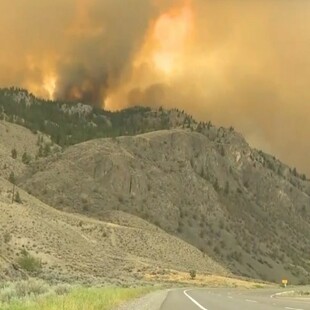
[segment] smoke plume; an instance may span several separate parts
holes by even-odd
[[[310,93],[309,89],[310,73],[310,2],[306,0],[220,0],[44,0],[1,0],[0,5],[1,19],[0,36],[2,44],[0,51],[0,86],[19,86],[27,88],[37,95],[48,98],[77,100],[112,109],[117,109],[138,104],[153,106],[178,107],[185,110],[201,120],[210,120],[218,125],[233,126],[244,134],[251,144],[274,154],[290,164],[310,173],[310,141],[307,136],[310,128]]]

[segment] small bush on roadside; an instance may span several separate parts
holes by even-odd
[[[196,270],[190,270],[190,273],[189,271],[191,279],[194,280],[196,277]]]

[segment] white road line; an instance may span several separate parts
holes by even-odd
[[[286,307],[285,308],[285,309],[290,310],[304,310],[299,308]]]
[[[196,306],[203,310],[207,310],[209,309],[205,308],[200,304],[186,292],[192,291],[190,290],[186,290],[182,293],[184,293],[186,297],[190,299]]]
[[[248,299],[245,300],[248,302],[257,303],[257,301]]]
[[[291,290],[293,291],[286,291],[273,294],[269,297],[274,298],[275,298],[279,296],[287,294],[293,293],[296,291]]]

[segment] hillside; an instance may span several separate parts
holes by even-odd
[[[195,262],[205,270],[209,268],[198,260],[199,255],[212,258],[228,268],[236,274],[279,282],[284,276],[294,283],[306,283],[310,281],[310,241],[308,237],[310,229],[310,183],[306,176],[287,166],[272,156],[251,148],[241,135],[232,129],[216,128],[210,123],[198,123],[182,111],[151,110],[147,108],[133,108],[112,113],[79,103],[49,102],[36,98],[24,90],[14,89],[2,89],[0,93],[0,129],[1,138],[0,147],[1,176],[8,180],[13,171],[18,185],[36,198],[70,216],[87,218],[137,230],[140,235],[146,231],[160,229],[187,242],[183,247],[193,246],[190,251],[184,250],[183,261],[175,264],[180,269],[186,269]],[[160,259],[167,265],[176,258],[164,259],[173,243],[180,242],[172,238],[161,253]],[[148,252],[145,257],[153,259],[159,248],[149,253],[147,247],[141,247]],[[12,152],[15,148],[16,157]]]
[[[209,127],[200,127],[196,132],[179,129],[154,132],[131,137],[93,140],[67,148],[63,153],[40,161],[30,167],[25,175],[20,177],[19,184],[30,193],[56,208],[70,212],[79,213],[98,219],[105,220],[107,211],[118,210],[143,218],[171,234],[179,237],[228,266],[236,274],[276,281],[278,282],[283,276],[296,283],[309,281],[309,261],[310,241],[307,236],[310,230],[310,213],[309,208],[310,182],[296,172],[269,155],[251,148],[242,137],[232,129]]]
[[[33,270],[41,277],[54,281],[64,280],[86,282],[104,279],[108,281],[119,280],[143,280],[145,274],[165,272],[165,269],[174,269],[187,271],[192,268],[209,273],[223,274],[227,272],[221,266],[192,246],[166,233],[160,229],[132,215],[126,215],[122,216],[121,212],[113,212],[108,216],[110,220],[102,221],[91,219],[81,215],[68,214],[51,208],[25,192],[19,190],[22,203],[16,203],[11,204],[12,184],[0,178],[0,210],[1,214],[0,225],[0,233],[1,237],[0,246],[0,274],[5,274],[9,278],[23,276],[19,261],[21,257],[29,255],[42,262],[42,270]],[[124,221],[120,225],[112,222],[120,216]]]
[[[187,271],[192,268],[208,273],[227,274],[226,270],[191,245],[167,234],[157,227],[138,217],[119,211],[105,212],[105,222],[90,219],[86,217],[56,211],[20,189],[14,188],[20,195],[22,203],[12,203],[12,193],[13,185],[0,177],[0,209],[1,213],[0,228],[0,273],[1,279],[25,278],[28,274],[19,266],[18,259],[27,253],[43,262],[43,268],[38,275],[54,281],[64,280],[95,281],[101,279],[112,281],[116,279],[123,280],[143,280],[146,274],[164,274],[168,269]],[[39,132],[33,132],[26,128],[10,122],[0,121],[0,150],[1,176],[9,180],[12,171],[16,177],[23,174],[27,168],[46,156],[56,156],[62,149],[53,143],[49,137]],[[50,145],[48,154],[42,155],[39,151]]]
[[[5,121],[0,121],[0,176],[8,179],[11,173],[14,172],[14,174],[19,175],[25,170],[28,165],[40,157],[43,157],[47,155],[47,150],[49,155],[59,152],[62,148],[52,143],[50,137],[42,133],[35,134],[24,127]]]

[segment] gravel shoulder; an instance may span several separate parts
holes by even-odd
[[[166,290],[162,291],[157,291],[149,294],[141,298],[133,300],[115,309],[116,310],[157,310],[159,309],[166,298],[169,291],[170,290]]]

